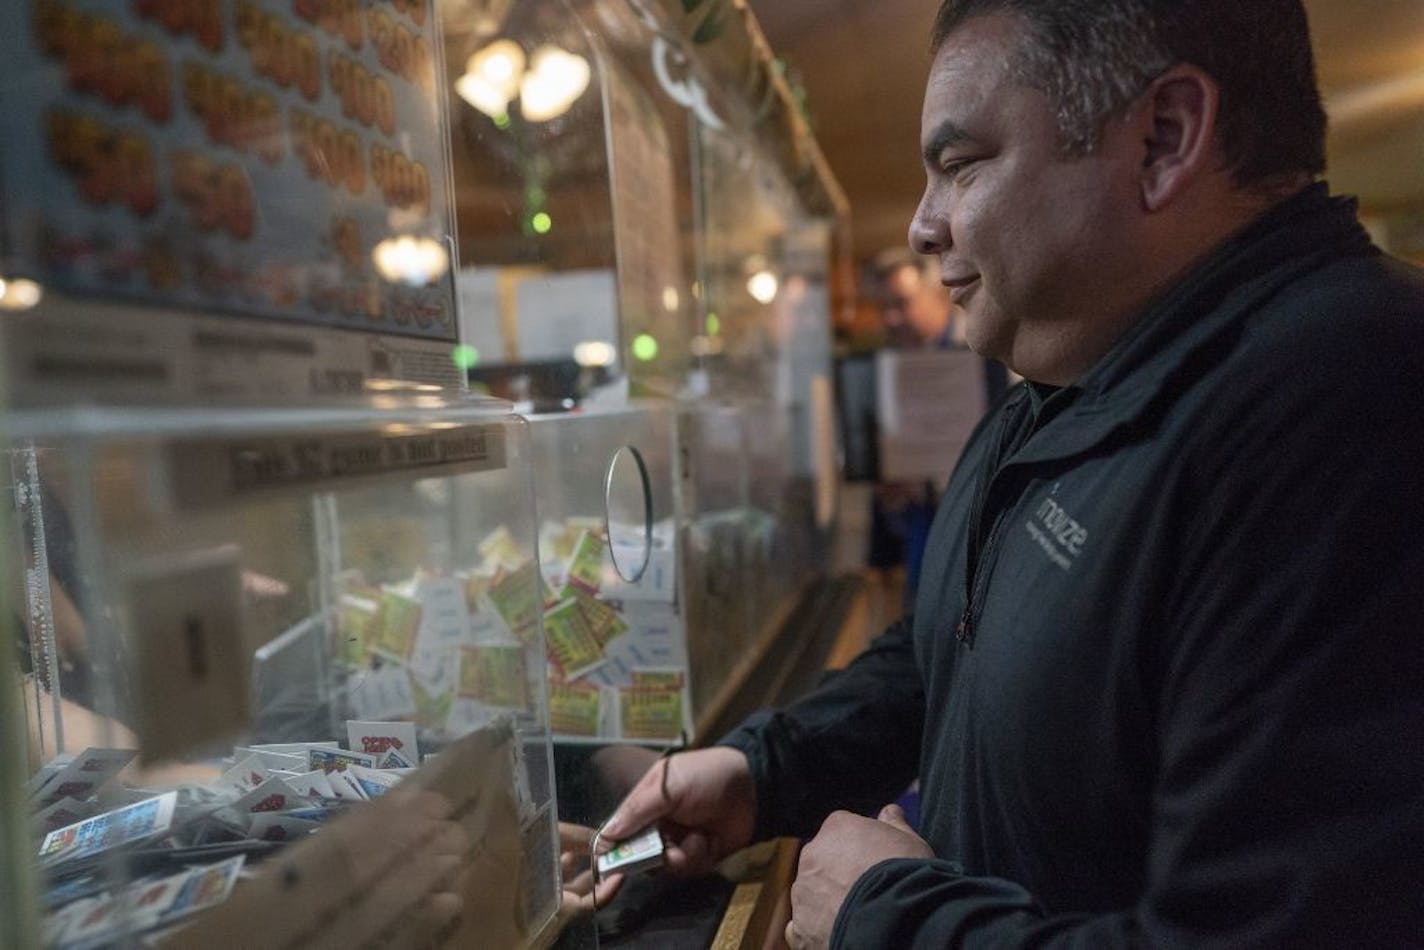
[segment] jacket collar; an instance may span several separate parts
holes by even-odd
[[[1146,310],[1132,330],[1078,383],[1054,397],[1075,402],[1017,453],[1013,462],[1026,463],[1061,458],[1085,451],[1137,420],[1158,401],[1173,399],[1183,374],[1201,372],[1201,359],[1220,359],[1220,345],[1241,328],[1244,318],[1291,281],[1340,258],[1376,252],[1356,217],[1357,209],[1354,199],[1330,197],[1325,183],[1316,183],[1270,209],[1218,247]]]

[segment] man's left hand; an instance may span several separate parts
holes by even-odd
[[[817,835],[802,849],[796,878],[791,889],[791,919],[786,928],[786,941],[793,950],[828,947],[833,926],[848,892],[857,879],[876,863],[893,858],[934,858],[933,850],[908,824],[899,806],[892,804],[882,809],[876,820],[845,812],[835,812],[826,819]]]
[[[624,875],[612,874],[595,883],[592,868],[592,846],[595,829],[562,821],[558,823],[560,839],[560,856],[562,891],[560,917],[569,918],[595,911],[609,902],[621,887]]]

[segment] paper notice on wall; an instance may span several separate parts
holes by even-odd
[[[877,354],[877,419],[879,430],[880,476],[883,481],[897,482],[926,480],[939,484],[946,482],[972,431],[986,410],[983,359],[971,352],[947,350],[905,351],[886,350]]]

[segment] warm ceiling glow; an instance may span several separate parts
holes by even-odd
[[[590,65],[584,57],[547,44],[535,51],[530,60],[530,65],[520,84],[520,106],[525,119],[535,122],[548,121],[565,113],[587,88],[591,77]]]
[[[422,286],[430,283],[442,276],[449,266],[449,254],[443,243],[428,237],[403,236],[388,238],[377,244],[372,255],[378,273],[387,281],[403,283],[414,286]]]
[[[509,103],[518,92],[526,61],[523,49],[511,39],[498,39],[483,47],[467,60],[465,73],[455,81],[455,91],[475,108],[494,119],[507,115]]]
[[[670,312],[676,312],[680,303],[680,296],[676,287],[667,284],[662,291],[662,301],[664,309]]]
[[[21,311],[31,309],[39,304],[43,296],[43,290],[40,284],[27,278],[0,279],[0,309],[11,311]]]
[[[613,345],[604,341],[585,341],[576,345],[574,349],[574,359],[580,366],[589,367],[602,367],[611,366],[616,358],[616,351]]]
[[[747,282],[747,289],[749,294],[760,303],[769,304],[776,298],[779,288],[779,281],[775,274],[768,270],[761,270],[751,275]]]
[[[1417,72],[1372,85],[1345,90],[1327,96],[1325,104],[1333,128],[1384,116],[1395,115],[1424,107],[1424,72]]]

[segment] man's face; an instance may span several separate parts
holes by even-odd
[[[1100,148],[1085,158],[1064,155],[1055,116],[1045,94],[1012,80],[1007,65],[1018,50],[1022,27],[1015,15],[993,14],[971,19],[948,37],[931,65],[922,117],[922,147],[927,176],[926,189],[910,228],[910,243],[917,251],[939,257],[941,279],[966,312],[968,345],[985,356],[997,358],[1030,379],[1062,385],[1073,381],[1102,354],[1101,337],[1121,331],[1130,302],[1114,299],[1115,290],[1134,250],[1132,226],[1140,200],[1134,183],[1143,156],[1123,127],[1110,121]]]
[[[912,337],[914,345],[931,342],[945,331],[951,307],[942,287],[928,282],[918,267],[906,265],[893,270],[885,279],[884,316],[892,331],[898,330]]]

